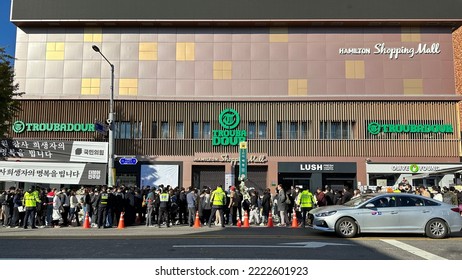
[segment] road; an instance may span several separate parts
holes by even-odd
[[[441,240],[429,239],[420,235],[365,235],[352,239],[341,239],[332,234],[321,233],[306,229],[253,227],[249,228],[202,228],[178,227],[157,229],[140,226],[123,229],[93,229],[71,228],[26,230],[20,229],[0,229],[0,259],[77,259],[251,259],[338,260],[410,260],[437,259],[462,260],[462,232],[455,233],[449,238]]]

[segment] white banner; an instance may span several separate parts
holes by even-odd
[[[102,164],[70,163],[37,162],[22,162],[0,161],[0,181],[12,181],[36,183],[61,184],[83,184],[88,185],[95,184],[104,184],[106,176],[106,165]]]

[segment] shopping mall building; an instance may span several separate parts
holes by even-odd
[[[307,185],[314,189],[320,186],[396,185],[404,178],[461,166],[460,123],[459,103],[462,91],[462,13],[462,1],[435,2],[430,0],[388,1],[369,0],[323,1],[300,0],[286,1],[271,0],[259,1],[237,0],[171,1],[149,0],[127,1],[103,0],[57,1],[13,0],[11,21],[17,26],[15,74],[20,87],[23,110],[18,116],[10,133],[16,144],[39,142],[107,142],[104,123],[108,117],[112,82],[114,98],[115,173],[118,184],[198,186],[230,185],[238,183],[240,163],[240,142],[247,141],[247,185],[261,189],[282,183],[285,187]],[[448,185],[453,183],[454,175],[431,175],[412,180],[413,184]],[[114,79],[112,79],[110,63],[114,65]],[[70,163],[60,160],[62,166]]]

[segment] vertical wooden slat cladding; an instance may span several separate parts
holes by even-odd
[[[248,139],[250,152],[265,153],[269,156],[341,157],[413,157],[417,156],[428,157],[458,157],[460,152],[457,106],[456,101],[426,102],[356,101],[340,102],[327,101],[259,102],[155,101],[117,101],[115,107],[117,121],[142,121],[143,139],[116,139],[116,155],[192,156],[196,153],[237,153],[237,147],[212,146],[211,139],[191,139],[192,122],[210,122],[212,130],[221,129],[218,119],[221,111],[226,108],[233,108],[241,114],[241,123],[238,129],[248,128],[248,121],[267,122],[267,139]],[[107,120],[108,110],[108,100],[44,100],[36,101],[22,101],[23,110],[17,118],[26,122],[67,123],[93,123],[95,119],[102,121]],[[380,120],[407,123],[411,121],[437,121],[453,125],[455,133],[442,135],[437,139],[411,139],[409,134],[402,133],[395,139],[367,139],[367,122]],[[321,121],[337,121],[354,122],[354,140],[321,140],[319,130]],[[26,132],[20,135],[15,134],[10,136],[31,139],[60,139],[101,140],[102,136],[93,132],[74,132],[70,133],[46,132]],[[276,125],[277,121],[290,122],[307,122],[309,127],[308,139],[276,139]],[[160,122],[165,121],[169,123],[170,129],[169,139],[151,138],[152,121]],[[184,123],[184,139],[175,139],[177,120]]]

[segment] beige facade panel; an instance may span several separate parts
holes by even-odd
[[[236,129],[249,131],[250,123],[265,123],[266,129],[264,138],[256,135],[254,139],[248,139],[251,152],[283,157],[396,157],[455,158],[460,155],[459,123],[456,102],[177,102],[117,101],[115,105],[116,121],[134,125],[140,125],[140,134],[129,139],[116,139],[116,154],[159,156],[192,156],[196,153],[236,153],[236,146],[213,146],[210,136],[205,138],[201,133],[198,137],[193,138],[193,122],[202,126],[207,122],[210,126],[211,132],[222,129],[219,123],[219,116],[222,110],[232,108],[240,114],[240,124]],[[43,100],[39,102],[31,100],[22,102],[23,110],[17,119],[27,123],[92,123],[96,120],[104,121],[107,117],[108,101],[51,101]],[[397,124],[441,126],[449,126],[451,131],[443,133],[372,133],[369,129],[371,122],[383,125]],[[17,134],[11,133],[12,138],[44,139],[77,139],[102,140],[103,136],[95,132],[63,132],[42,131]],[[342,135],[339,140],[334,137],[326,137],[326,125],[335,125],[349,126],[342,130]],[[295,139],[289,131],[290,124],[306,124],[306,132],[302,138],[300,130]],[[184,138],[177,139],[175,128],[178,122],[184,123]],[[130,88],[136,88],[136,80],[131,80],[124,83],[130,95]],[[166,123],[169,129],[163,137],[160,123]],[[80,86],[97,87],[96,82],[91,80]],[[286,129],[280,133],[277,128],[279,124]]]

